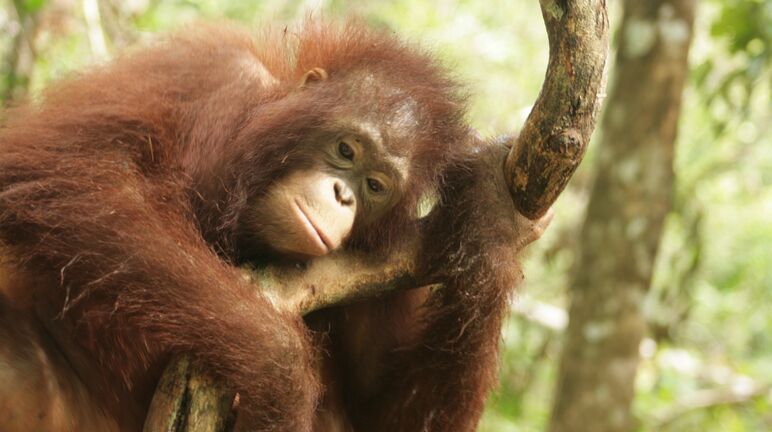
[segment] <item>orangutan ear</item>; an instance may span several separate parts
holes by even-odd
[[[310,83],[322,81],[326,80],[328,77],[328,73],[324,69],[319,67],[315,67],[310,70],[304,74],[301,80],[299,87],[304,87]]]

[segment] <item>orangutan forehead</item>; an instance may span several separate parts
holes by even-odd
[[[373,113],[380,121],[391,139],[399,139],[412,134],[418,126],[419,110],[418,103],[409,93],[390,82],[387,77],[377,76],[372,73],[367,73],[362,79],[361,92],[373,101],[372,106],[378,111]]]
[[[378,153],[382,155],[383,160],[389,164],[401,174],[403,178],[407,178],[410,164],[410,158],[401,151],[388,143],[393,143],[395,139],[400,139],[394,137],[391,126],[387,132],[388,137],[384,137],[381,127],[376,123],[369,121],[364,121],[359,123],[359,128],[362,133],[370,138]]]

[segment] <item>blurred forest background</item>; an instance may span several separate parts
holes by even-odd
[[[490,401],[481,431],[772,431],[772,0],[609,0],[612,37],[608,94],[587,158],[554,208],[557,216],[544,238],[525,256],[525,281],[504,332],[500,390]],[[470,122],[485,135],[508,133],[521,125],[540,89],[549,51],[537,0],[411,0],[346,2],[342,0],[0,0],[0,100],[4,106],[38,95],[49,82],[93,64],[107,61],[123,48],[197,20],[235,20],[254,27],[268,21],[292,24],[311,10],[329,16],[357,14],[377,26],[385,26],[436,51],[468,84],[474,98]]]

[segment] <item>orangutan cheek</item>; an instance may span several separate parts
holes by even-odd
[[[340,247],[351,231],[356,214],[356,201],[344,182],[339,178],[320,171],[297,171],[275,185],[264,199],[256,205],[256,215],[252,222],[257,235],[270,247],[280,252],[310,256],[319,256],[324,255]]]

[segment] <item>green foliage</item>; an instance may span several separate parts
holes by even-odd
[[[764,81],[769,84],[772,77],[769,67],[772,61],[772,3],[762,0],[731,0],[709,4],[706,8],[716,14],[710,26],[710,37],[724,47],[728,55],[723,58],[707,58],[695,67],[696,83],[706,90],[705,94],[707,103],[712,104],[717,98],[731,110],[747,115],[751,106],[751,98],[758,83]],[[719,134],[727,124],[719,119],[715,126]]]
[[[711,36],[720,39],[727,39],[729,50],[733,54],[744,52],[753,57],[762,57],[769,58],[770,52],[770,42],[772,42],[772,29],[769,25],[772,18],[772,5],[768,2],[761,0],[731,0],[722,2],[721,14],[711,27]]]
[[[15,0],[16,6],[20,13],[25,14],[31,14],[36,12],[43,8],[48,2],[48,0]]]

